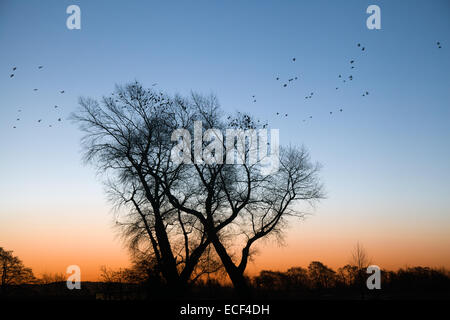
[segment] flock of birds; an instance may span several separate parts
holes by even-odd
[[[277,75],[275,78],[276,81],[279,81],[282,83],[282,87],[285,88],[289,85],[295,81],[299,80],[300,75],[288,78],[286,81],[280,81],[282,79]],[[344,83],[348,81],[353,81],[353,75],[351,74],[345,79],[342,74],[338,74],[337,78]],[[355,69],[356,60],[352,58],[349,62],[350,66],[350,71]],[[362,52],[366,52],[366,47],[361,44],[362,43],[357,43],[356,45],[358,49]],[[312,99],[314,95],[314,91],[305,96],[305,100]],[[275,115],[280,116],[288,117],[288,113],[283,113],[278,111]],[[361,95],[363,97],[369,96],[369,91],[364,90]],[[306,119],[302,119],[302,122],[306,122],[308,118],[311,119],[314,117],[310,114]],[[438,49],[442,49],[441,43],[438,41],[436,42]],[[343,112],[344,110],[341,106],[335,110],[338,112]],[[253,103],[257,102],[255,93],[252,96]],[[268,122],[266,120],[266,124],[262,125],[264,129],[268,126]],[[294,56],[292,59],[292,63],[295,63],[296,59]],[[339,86],[335,86],[335,90],[339,90]],[[333,115],[333,111],[329,111],[329,115]]]
[[[292,83],[299,80],[300,75],[296,75],[287,79],[286,81],[279,81],[281,80],[280,76],[276,76],[274,80],[282,82],[282,88],[285,88]],[[346,83],[346,81],[353,81],[353,75],[351,74],[345,79],[342,74],[338,74],[337,78],[343,82],[341,83]],[[17,66],[12,67],[12,72],[9,77],[12,79],[16,76]],[[350,70],[355,70],[355,58],[349,61],[350,66]],[[16,122],[19,122],[21,120],[20,116],[22,113],[22,109],[18,109],[17,112]],[[357,47],[364,53],[367,49],[361,43],[357,43]],[[311,92],[305,96],[305,100],[312,99],[314,95],[314,92]],[[281,116],[288,117],[288,113],[282,113],[278,111],[275,116]],[[334,111],[342,113],[345,110],[341,107],[340,107]],[[365,97],[369,95],[369,91],[365,91],[362,93],[362,97]],[[306,123],[307,119],[311,119],[314,117],[310,114],[307,118],[301,121]],[[443,48],[441,44],[438,40],[436,43],[438,49]],[[253,103],[257,102],[255,93],[252,96]],[[52,108],[55,110],[60,110],[60,106],[56,105]],[[41,71],[45,66],[40,65],[36,68]],[[44,119],[41,118],[37,119],[37,123],[42,123]],[[62,118],[57,116],[56,121],[61,122]],[[296,59],[294,56],[292,59],[292,63],[296,63]],[[64,94],[66,90],[60,90],[59,93]],[[33,91],[37,92],[39,88],[34,88]],[[265,128],[269,125],[267,123],[262,126]],[[16,129],[18,125],[13,125],[12,128]],[[335,90],[339,90],[339,86],[335,86]],[[333,115],[333,111],[329,111],[329,115]],[[157,85],[157,83],[153,83],[152,86],[153,87]],[[52,127],[51,122],[47,127]]]
[[[12,66],[12,73],[10,74],[10,78],[14,78],[16,74],[17,68],[15,65],[13,68]],[[20,115],[22,114],[22,109],[18,109],[17,112],[16,122],[21,121]],[[56,105],[52,108],[55,110],[59,110],[61,108],[57,105]],[[40,65],[36,68],[39,70],[43,69],[45,67],[41,65]],[[56,121],[61,123],[62,119],[61,117],[57,117]],[[43,119],[42,118],[38,118],[40,119],[37,119],[37,123],[42,123]],[[60,94],[64,94],[65,92],[65,90],[60,90],[59,92]],[[36,92],[38,91],[38,88],[34,88],[33,91]],[[17,125],[13,125],[12,128],[15,129],[17,128]],[[48,124],[48,127],[52,128],[52,124]]]

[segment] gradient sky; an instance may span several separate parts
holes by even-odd
[[[63,272],[70,263],[81,266],[83,280],[96,280],[100,266],[123,267],[128,265],[128,256],[112,227],[113,218],[101,182],[94,169],[81,163],[80,142],[81,133],[66,118],[76,108],[78,96],[98,97],[109,94],[117,83],[139,80],[147,86],[157,82],[159,88],[170,93],[216,93],[225,111],[245,110],[263,120],[268,119],[272,128],[280,128],[281,143],[303,144],[308,147],[313,158],[324,165],[322,173],[328,197],[318,204],[306,221],[293,224],[287,232],[284,248],[269,241],[259,245],[260,253],[249,267],[250,272],[266,269],[283,269],[296,265],[305,266],[312,260],[320,260],[334,268],[347,263],[353,246],[358,240],[365,246],[373,262],[384,268],[395,268],[414,265],[450,266],[450,2],[446,1],[164,1],[10,1],[0,0],[0,245],[13,251],[39,275],[43,272]],[[381,7],[382,30],[367,30],[366,9],[372,3]],[[66,8],[72,4],[80,5],[82,18],[81,30],[68,30]],[[284,79],[300,75],[300,80],[284,89],[274,78],[278,76]],[[353,75],[354,81],[339,82],[338,75]],[[287,118],[274,116],[277,111],[290,114]],[[350,70],[350,59],[355,59],[356,69]],[[17,67],[14,79],[9,77],[13,66]],[[365,53],[358,50],[357,42],[366,47]],[[309,92],[314,92],[314,99],[303,99]],[[370,92],[368,97],[360,96],[366,90]],[[442,49],[437,48],[436,41],[441,41]],[[312,114],[313,119],[301,122]]]

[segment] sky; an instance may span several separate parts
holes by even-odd
[[[113,212],[104,192],[101,176],[81,161],[80,132],[67,118],[76,108],[79,96],[98,98],[111,93],[115,85],[137,80],[148,86],[158,82],[157,88],[170,93],[188,94],[192,91],[216,94],[225,112],[245,111],[279,129],[281,144],[306,145],[313,159],[324,165],[321,174],[328,197],[312,208],[306,220],[293,222],[286,232],[283,245],[268,241],[258,244],[259,253],[249,267],[250,274],[263,269],[284,270],[292,266],[304,266],[317,259],[334,268],[348,264],[352,249],[358,241],[365,247],[373,263],[388,269],[418,265],[450,268],[450,55],[450,3],[446,1],[201,1],[18,1],[0,0],[0,246],[13,251],[38,275],[47,272],[65,272],[67,265],[80,265],[84,280],[97,280],[101,264],[116,268],[129,266],[128,253],[113,227]],[[68,30],[66,8],[74,3],[81,8],[81,30]],[[381,30],[368,30],[366,8],[373,3],[381,8]],[[296,75],[299,79],[283,88],[283,84]],[[313,98],[305,99],[313,91]]]

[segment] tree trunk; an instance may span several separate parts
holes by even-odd
[[[228,254],[225,247],[224,247],[215,233],[210,235],[212,243],[213,243],[214,247],[222,262],[226,271],[230,278],[236,291],[240,298],[251,298],[251,292],[250,287],[247,280],[243,274],[243,272],[238,269]]]

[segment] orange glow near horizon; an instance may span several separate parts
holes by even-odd
[[[336,270],[338,268],[350,262],[352,250],[358,240],[364,246],[372,263],[389,270],[410,266],[450,267],[450,236],[443,226],[441,230],[435,225],[428,227],[422,223],[387,224],[386,221],[373,221],[367,229],[361,228],[362,221],[338,222],[325,215],[315,215],[302,222],[293,223],[287,231],[283,246],[270,240],[257,244],[257,253],[247,267],[247,273],[252,276],[262,270],[275,270],[284,271],[293,266],[307,267],[311,261],[320,261]],[[102,265],[115,269],[130,266],[128,253],[112,228],[110,214],[105,213],[88,225],[69,220],[62,224],[44,222],[31,224],[24,226],[17,224],[10,225],[7,230],[0,229],[3,238],[8,240],[0,243],[6,250],[13,250],[15,255],[22,259],[25,265],[32,268],[36,276],[40,277],[44,273],[65,273],[67,266],[75,264],[81,267],[83,281],[99,281],[99,272]]]

